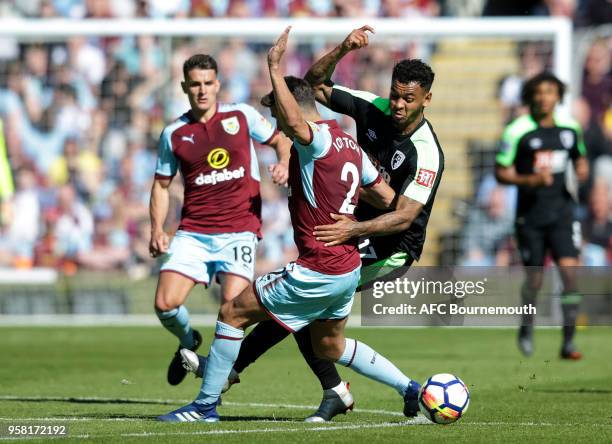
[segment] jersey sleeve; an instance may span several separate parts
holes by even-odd
[[[333,111],[353,117],[359,127],[367,125],[367,119],[370,109],[375,108],[384,114],[389,115],[389,101],[374,94],[366,91],[353,90],[343,86],[334,84],[332,90],[330,101],[330,107]]]
[[[294,140],[294,146],[299,150],[303,152],[307,152],[312,158],[316,159],[324,157],[328,152],[332,144],[332,139],[330,131],[326,127],[317,124],[313,122],[307,121],[311,135],[311,144],[303,145],[296,140]]]
[[[573,128],[575,135],[575,142],[572,147],[570,151],[570,155],[572,159],[576,159],[583,156],[586,156],[587,152],[585,144],[582,130],[579,124],[577,122]]]
[[[245,104],[240,104],[239,109],[246,117],[249,128],[249,134],[251,138],[260,143],[265,144],[270,141],[277,132],[274,126],[262,115],[254,108],[252,106]]]
[[[158,145],[158,154],[156,170],[156,177],[163,178],[170,178],[175,176],[177,172],[177,160],[172,150],[171,136],[171,132],[166,129],[161,134]]]
[[[443,163],[437,146],[429,144],[425,141],[420,140],[415,142],[417,156],[416,169],[414,177],[409,177],[403,185],[401,194],[422,204],[426,205],[430,197],[434,194],[437,187],[440,181],[443,168]]]
[[[369,187],[374,185],[382,180],[382,178],[374,166],[365,152],[361,149],[362,162],[361,181],[361,186],[365,187]]]
[[[511,127],[507,127],[503,132],[498,151],[496,155],[496,163],[501,166],[505,167],[509,167],[514,164],[518,148],[519,138],[515,134]]]

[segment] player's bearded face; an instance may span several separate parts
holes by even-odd
[[[194,68],[188,72],[188,77],[182,83],[182,87],[184,92],[188,97],[192,109],[205,112],[216,105],[216,97],[220,88],[220,84],[213,69],[202,69]]]
[[[420,117],[425,107],[429,104],[431,97],[431,93],[426,91],[416,82],[402,83],[394,81],[389,95],[391,116],[395,126],[402,128],[410,124]]]
[[[552,113],[559,99],[559,95],[558,86],[552,82],[542,82],[534,88],[533,96],[532,109],[536,114],[543,115],[547,115]]]

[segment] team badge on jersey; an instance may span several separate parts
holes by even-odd
[[[535,149],[533,150],[541,148],[543,143],[541,138],[531,138],[533,139],[529,140],[529,144],[530,148]]]
[[[572,131],[568,130],[564,130],[560,132],[560,140],[562,144],[565,149],[571,149],[571,148],[574,144],[574,135]]]
[[[239,132],[240,128],[240,125],[237,117],[236,116],[225,119],[224,118],[221,122],[223,127],[226,132],[227,133],[231,135],[235,135]]]
[[[405,154],[398,150],[396,150],[391,160],[391,164],[392,170],[395,170],[402,164],[406,157]]]
[[[428,188],[432,188],[435,182],[436,172],[422,168],[420,168],[417,173],[416,178],[416,183],[420,185]]]

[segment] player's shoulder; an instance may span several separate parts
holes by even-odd
[[[578,121],[566,114],[557,112],[554,115],[555,125],[560,128],[571,129],[577,132],[581,132],[581,127]]]
[[[424,118],[420,125],[417,128],[410,137],[411,141],[417,149],[417,152],[424,150],[430,151],[431,150],[441,151],[441,147],[432,126],[428,120]]]
[[[169,137],[178,129],[191,122],[188,111],[165,126],[162,132],[162,135]]]
[[[232,103],[220,103],[219,106],[218,111],[222,113],[235,112],[240,112],[248,116],[255,114],[259,114],[259,112],[252,106],[246,103],[242,102],[236,102]]]
[[[509,137],[520,138],[525,134],[534,130],[537,129],[537,124],[534,120],[529,114],[525,114],[514,119],[505,127],[504,132],[504,136]]]
[[[354,100],[360,101],[377,111],[385,115],[390,116],[390,103],[388,98],[384,98],[368,91],[356,90],[340,85],[334,83],[333,90],[343,93],[351,95]]]

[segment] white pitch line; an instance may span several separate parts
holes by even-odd
[[[132,433],[118,435],[124,437],[136,437],[159,436],[169,436],[178,435],[182,436],[197,435],[215,435],[232,434],[255,433],[295,432],[314,431],[326,431],[349,430],[361,429],[384,428],[412,425],[416,425],[419,423],[411,422],[404,422],[390,423],[389,422],[374,424],[352,424],[332,426],[325,427],[325,426],[297,428],[268,428],[260,429],[232,430],[228,429],[222,430],[213,430],[190,432],[154,432]]]
[[[191,402],[191,400],[150,399],[126,398],[83,397],[34,397],[7,395],[0,395],[0,400],[19,400],[21,399],[31,401],[39,400],[44,401],[54,401],[63,402],[72,400],[85,402],[90,401],[104,401],[131,402],[136,403],[140,402],[147,403],[174,404],[183,404]],[[315,405],[283,404],[261,403],[249,403],[233,402],[229,402],[223,402],[223,405],[243,407],[282,408],[289,408],[307,410],[313,410],[319,407]],[[390,411],[378,409],[363,409],[355,408],[354,413],[364,413],[386,415],[404,417],[403,413],[395,411]],[[130,418],[108,418],[105,420],[130,420]],[[1,421],[5,418],[0,418]]]

